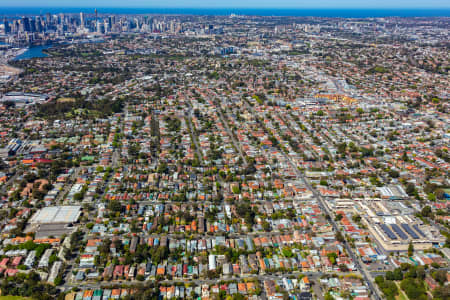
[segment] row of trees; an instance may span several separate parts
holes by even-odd
[[[427,275],[426,267],[422,266],[415,266],[404,263],[393,271],[386,272],[385,277],[381,276],[375,277],[375,281],[388,300],[394,300],[399,293],[399,289],[394,281],[400,281],[400,287],[410,299],[417,299],[424,300],[428,299],[427,292],[424,281]],[[448,299],[450,296],[450,288],[445,284],[447,280],[447,274],[446,270],[437,270],[430,273],[432,277],[441,285],[433,291],[434,299]]]
[[[19,273],[15,276],[11,277],[7,277],[0,282],[1,295],[10,295],[26,297],[30,297],[33,299],[47,300],[58,299],[64,299],[64,294],[59,294],[59,290],[55,287],[46,283],[42,282],[40,277],[36,272],[31,272],[27,274],[23,273]]]
[[[105,99],[93,101],[87,101],[81,97],[79,98],[75,98],[74,101],[54,101],[47,103],[41,104],[37,106],[37,116],[39,117],[52,119],[63,118],[68,113],[79,109],[83,109],[93,111],[97,113],[99,117],[105,117],[110,115],[114,113],[118,113],[122,111],[124,104],[123,100],[113,100]],[[88,115],[81,115],[84,116],[90,116]]]

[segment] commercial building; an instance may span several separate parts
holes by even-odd
[[[30,220],[29,224],[53,224],[62,223],[64,224],[73,223],[77,221],[81,213],[81,206],[56,206],[52,207],[46,207],[39,210]]]
[[[362,201],[358,203],[357,211],[362,214],[362,221],[366,226],[376,241],[385,251],[390,252],[407,251],[411,242],[416,250],[423,250],[438,246],[445,242],[445,238],[441,235],[437,229],[431,226],[423,224],[419,219],[414,216],[414,211],[403,204],[399,202],[378,200],[374,201]]]
[[[75,228],[73,225],[78,219],[81,214],[81,206],[56,206],[52,207],[46,207],[41,209],[34,214],[31,218],[29,222],[29,226],[24,230],[27,232],[35,232],[35,238],[44,238],[52,236],[58,237],[64,234],[70,234]]]

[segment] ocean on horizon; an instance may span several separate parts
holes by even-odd
[[[384,17],[450,17],[450,8],[436,9],[310,9],[289,9],[285,8],[281,9],[267,8],[105,8],[96,8],[100,14],[168,14],[191,15],[227,15],[234,14],[239,15],[262,16],[322,17],[337,18],[361,18]],[[90,13],[94,13],[94,8],[64,8],[50,7],[46,8],[28,7],[17,8],[11,7],[5,7],[0,10],[0,15],[16,16],[29,15],[38,15],[48,13],[77,13],[81,12]]]

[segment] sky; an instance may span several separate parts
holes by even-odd
[[[116,7],[139,8],[359,8],[403,8],[407,9],[420,8],[450,8],[450,0],[344,0],[264,0],[167,0],[163,1],[159,0],[37,0],[0,0],[0,6],[7,7],[92,7]]]

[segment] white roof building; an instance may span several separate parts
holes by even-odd
[[[76,222],[79,217],[81,213],[81,206],[55,206],[53,207],[47,207],[43,208],[36,213],[30,220],[30,224],[42,224],[63,223],[71,223]]]

